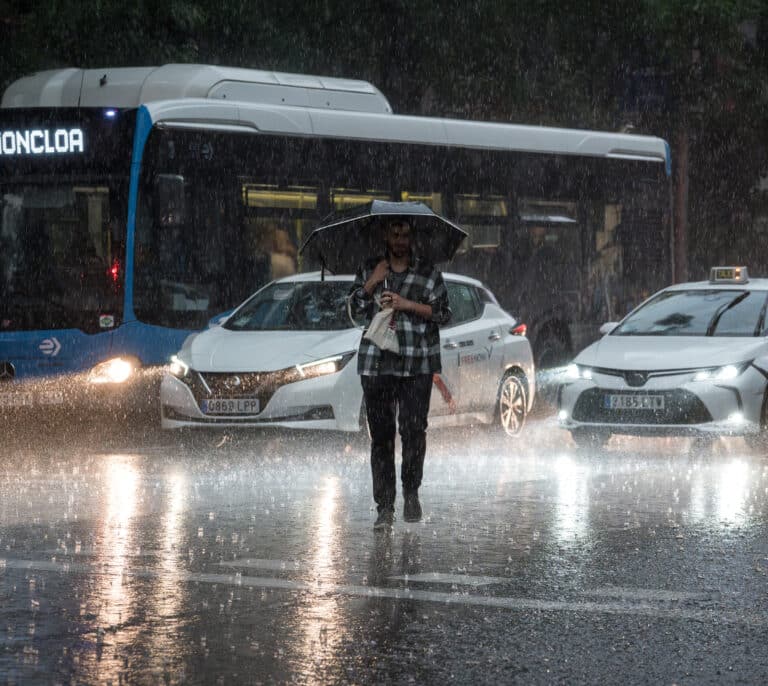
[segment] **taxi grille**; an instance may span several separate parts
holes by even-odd
[[[610,409],[604,406],[606,395],[616,394],[618,391],[596,388],[585,390],[579,397],[573,410],[573,418],[575,421],[623,424],[658,425],[670,424],[689,425],[709,422],[713,420],[706,407],[697,396],[687,391],[678,389],[673,390],[634,392],[622,390],[620,395],[651,395],[664,397],[664,409]]]

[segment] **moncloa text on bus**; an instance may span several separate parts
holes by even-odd
[[[67,129],[34,129],[7,131],[0,132],[0,154],[5,156],[55,154],[84,152],[85,146],[83,129],[77,128]]]

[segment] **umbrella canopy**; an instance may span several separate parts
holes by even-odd
[[[341,213],[332,214],[316,227],[300,248],[300,252],[318,261],[333,273],[354,273],[364,260],[384,254],[384,231],[387,219],[397,215],[407,217],[414,231],[414,252],[436,264],[450,260],[467,234],[459,227],[436,213],[423,202],[397,202],[374,200]]]

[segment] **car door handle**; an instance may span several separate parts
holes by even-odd
[[[488,340],[493,341],[497,341],[501,339],[501,335],[499,333],[495,332],[489,335]]]
[[[451,350],[459,347],[459,344],[455,342],[448,342],[443,345],[444,350],[445,349]]]

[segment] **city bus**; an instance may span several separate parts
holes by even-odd
[[[525,322],[539,367],[557,366],[597,337],[600,323],[617,318],[672,278],[671,164],[668,144],[657,137],[396,114],[381,91],[363,81],[201,65],[166,65],[161,67],[52,70],[20,78],[5,90],[0,111],[0,412],[70,409],[80,402],[99,408],[154,407],[158,373],[187,337],[276,277],[315,268],[296,249],[324,216],[376,198],[421,201],[466,229],[468,237],[448,269],[481,279],[494,291],[503,307]]]

